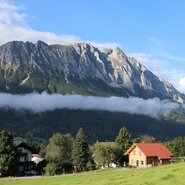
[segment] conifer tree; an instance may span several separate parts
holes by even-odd
[[[3,130],[3,131],[0,132],[0,175],[3,176],[14,175],[12,174],[16,171],[13,170],[16,170],[18,161],[18,153],[16,147],[15,147],[13,142],[13,138],[12,134],[8,131]]]
[[[122,165],[123,165],[128,162],[128,156],[124,156],[124,154],[127,150],[132,144],[132,142],[131,135],[130,135],[125,127],[124,127],[122,128],[121,128],[119,132],[115,142],[117,143],[117,145],[121,147],[122,151],[120,157],[119,155],[120,161],[119,160],[121,166]]]
[[[127,152],[126,151],[131,145],[132,144],[131,135],[130,135],[125,127],[121,128],[119,132],[115,142],[120,146],[121,146],[121,147],[123,151],[123,152]]]
[[[86,165],[88,161],[89,155],[90,155],[89,152],[89,148],[87,140],[82,128],[80,128],[77,134],[73,145],[72,156],[73,165],[77,167],[77,169],[81,171],[86,169]]]

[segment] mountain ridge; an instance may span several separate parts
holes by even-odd
[[[127,56],[120,48],[116,48],[100,50],[92,45],[87,43],[78,43],[70,45],[49,45],[42,41],[38,41],[35,45],[31,42],[13,41],[0,46],[0,92],[17,93],[26,93],[36,91],[40,92],[45,91],[49,93],[76,94],[99,96],[132,96],[146,98],[158,97],[162,99],[170,99],[183,104],[185,100],[184,96],[175,89],[172,84],[165,82],[161,80],[144,66],[135,59]]]
[[[147,99],[155,97],[162,99],[168,99],[182,103],[184,102],[184,95],[180,93],[169,83],[161,80],[135,59],[128,57],[121,49],[117,48],[100,50],[90,44],[84,43],[79,43],[67,46],[63,45],[49,45],[41,41],[34,44],[30,42],[14,41],[0,46],[0,92],[19,94],[48,91],[48,93],[77,94],[92,96],[119,96],[126,97],[133,96]],[[113,141],[121,127],[126,126],[133,136],[137,137],[144,134],[152,135],[158,139],[170,139],[174,137],[185,135],[185,130],[184,117],[179,113],[172,114],[167,118],[156,119],[141,115],[101,111],[96,111],[61,109],[39,113],[35,113],[28,111],[18,111],[8,108],[0,108],[0,114],[1,120],[0,129],[7,129],[13,132],[14,136],[21,136],[29,139],[47,139],[57,132],[66,133],[71,133],[74,137],[79,128],[83,127],[91,144],[97,140],[104,141],[108,140]]]

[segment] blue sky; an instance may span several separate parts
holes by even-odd
[[[99,47],[113,47],[119,45],[127,55],[135,56],[138,60],[163,79],[170,81],[180,91],[185,92],[185,52],[184,47],[185,39],[184,35],[185,31],[185,26],[184,22],[185,18],[185,1],[181,0],[150,0],[95,0],[91,1],[83,0],[55,0],[51,1],[41,0],[0,0],[0,34],[4,36],[0,41],[1,44],[7,41],[14,40],[29,40],[34,42],[39,39],[51,43],[59,43],[66,44],[74,42],[90,42]]]

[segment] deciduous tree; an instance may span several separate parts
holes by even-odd
[[[123,156],[122,149],[122,148],[115,143],[113,142],[98,142],[94,145],[93,149],[94,148],[93,156],[95,161],[97,164],[105,166],[105,165],[109,167],[109,164],[112,163],[116,163],[120,161],[120,156]]]
[[[152,143],[156,142],[156,140],[153,136],[147,135],[142,135],[141,137],[140,135],[139,142],[148,143]]]
[[[55,133],[57,134],[53,134],[53,136],[49,139],[49,143],[46,149],[46,159],[53,163],[57,164],[58,168],[58,172],[59,170],[61,173],[62,168],[65,168],[65,163],[67,163],[71,162],[71,155],[73,143],[74,140],[70,134],[65,134]]]

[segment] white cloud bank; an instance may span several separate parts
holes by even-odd
[[[185,77],[182,77],[180,78],[178,83],[181,89],[181,91],[184,91],[185,93]]]
[[[145,100],[141,98],[132,97],[128,98],[118,97],[111,97],[107,98],[101,97],[86,96],[76,95],[68,95],[54,94],[50,95],[44,92],[45,93],[39,94],[35,93],[22,95],[15,95],[3,93],[0,93],[0,108],[12,108],[19,111],[22,110],[28,110],[32,111],[36,113],[47,111],[51,111],[56,109],[89,110],[98,110],[116,112],[123,112],[131,114],[136,114],[149,116],[155,118],[160,118],[160,116],[164,116],[168,115],[172,111],[178,109],[182,105],[165,100],[162,101],[157,98]]]
[[[45,32],[36,30],[27,25],[29,21],[29,16],[23,13],[24,7],[18,6],[14,4],[7,0],[0,0],[0,43],[1,45],[7,42],[14,40],[26,41],[30,41],[34,43],[38,41],[39,40],[41,40],[49,44],[61,44],[66,45],[75,43],[84,42],[90,43],[95,46],[99,48],[120,46],[120,44],[116,43],[106,43],[108,42],[103,43],[94,41],[86,41],[76,36],[72,35],[60,35],[53,32]]]

